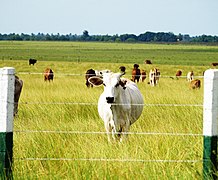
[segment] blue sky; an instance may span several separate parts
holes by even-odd
[[[120,35],[125,33],[138,35],[147,31],[156,32],[172,32],[175,34],[188,34],[192,36],[207,34],[206,35],[218,35],[218,0],[1,0],[0,4],[1,8],[0,15],[0,33],[24,33],[28,34],[42,32],[40,33],[67,34],[82,34],[84,30],[88,31],[90,35],[94,35],[99,34],[103,35],[107,34],[112,35],[116,34]]]

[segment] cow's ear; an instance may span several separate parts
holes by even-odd
[[[91,77],[88,79],[89,83],[90,83],[95,86],[99,86],[103,84],[103,81],[100,77],[94,76],[92,77]]]

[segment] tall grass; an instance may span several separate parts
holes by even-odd
[[[105,132],[104,125],[97,112],[97,103],[99,95],[103,92],[103,87],[86,89],[84,75],[85,71],[90,68],[101,69],[110,69],[117,72],[121,63],[114,64],[110,63],[81,63],[50,61],[39,62],[34,66],[29,66],[26,61],[15,61],[5,60],[0,62],[0,66],[11,66],[16,68],[17,75],[25,82],[20,99],[18,116],[14,120],[14,158],[13,171],[15,179],[137,179],[198,179],[202,178],[202,136],[185,136],[180,133],[191,134],[202,134],[202,107],[188,106],[153,106],[145,105],[141,117],[130,127],[130,132],[150,132],[155,134],[129,134],[127,142],[111,144],[107,140],[106,134],[91,134],[82,132]],[[174,77],[176,69],[182,69],[185,75],[190,69],[200,76],[207,66],[158,65],[162,75],[167,77],[161,78],[157,87],[152,87],[145,82],[138,84],[139,88],[143,95],[145,104],[203,104],[203,87],[199,90],[190,90],[186,78],[174,79],[168,77],[170,76]],[[41,73],[47,67],[51,67],[54,71],[55,75],[54,82],[44,82],[42,74],[22,74],[21,72],[36,72]],[[125,77],[130,78],[132,66],[132,64],[125,64],[127,71]],[[198,160],[195,162],[163,162],[158,160],[177,160],[181,161],[194,160]],[[140,64],[140,68],[145,69],[147,72],[153,65],[149,66]],[[63,131],[77,131],[82,133],[60,133]],[[90,104],[71,104],[66,102],[77,103],[92,103]]]

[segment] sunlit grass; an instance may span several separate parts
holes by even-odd
[[[199,90],[195,90],[189,89],[188,83],[185,78],[175,79],[170,78],[170,76],[174,77],[177,70],[182,69],[185,75],[190,69],[200,76],[207,66],[192,66],[158,65],[162,76],[159,83],[156,87],[152,87],[146,82],[138,84],[139,88],[143,95],[145,104],[143,112],[139,120],[131,126],[130,132],[141,133],[152,133],[150,134],[130,134],[126,142],[113,144],[108,143],[106,134],[87,134],[83,132],[105,132],[104,125],[97,112],[97,106],[98,98],[104,87],[86,89],[84,74],[88,68],[101,69],[110,69],[117,72],[122,64],[102,63],[44,62],[37,63],[35,66],[29,66],[27,61],[15,61],[17,62],[9,61],[0,62],[0,66],[11,66],[16,68],[17,75],[25,82],[20,99],[19,110],[18,116],[14,119],[14,160],[13,171],[15,179],[136,179],[179,179],[198,179],[202,178],[202,135],[202,106],[172,106],[173,104],[182,105],[203,105],[203,87]],[[54,82],[44,82],[42,72],[46,67],[50,67],[54,70],[55,74]],[[200,160],[196,162],[158,162],[158,160]],[[125,64],[127,71],[125,77],[131,78],[131,74],[132,64]],[[141,63],[140,68],[147,71],[155,65],[142,65]],[[181,134],[199,134],[199,136],[185,136]],[[38,160],[34,158],[49,158],[42,160]],[[62,133],[64,132],[82,132],[80,133]],[[28,130],[41,132],[26,132]],[[33,158],[33,160],[28,160],[25,158]],[[21,72],[32,72],[23,74]],[[119,161],[109,161],[114,159]],[[58,158],[67,158],[62,160]]]

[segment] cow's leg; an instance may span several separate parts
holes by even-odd
[[[122,139],[121,137],[120,142],[123,140],[126,140],[127,139],[130,126],[129,122],[128,124],[127,122],[123,128]]]
[[[127,111],[126,114],[126,116],[124,121],[122,121],[126,123],[122,124],[122,127],[120,127],[120,134],[121,132],[120,137],[119,141],[122,142],[122,141],[127,139],[129,130],[130,128],[130,120],[129,119],[130,115]]]
[[[105,123],[105,128],[107,135],[109,143],[110,141],[111,143],[110,135],[110,130],[111,132],[109,123]]]
[[[108,139],[109,142],[111,142],[111,133],[112,135],[113,140],[117,139],[115,137],[116,133],[116,129],[113,121],[109,121],[111,122],[105,123],[105,127]]]

